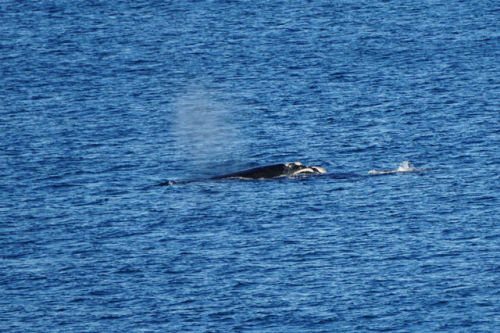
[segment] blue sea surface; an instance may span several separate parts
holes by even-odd
[[[325,1],[18,1],[0,0],[0,332],[500,332],[500,5],[498,1]],[[203,180],[213,176],[265,165],[296,161],[326,168],[327,175],[259,180]],[[422,171],[372,175],[369,170],[395,170],[406,160]],[[167,181],[179,182],[169,186],[156,186]]]

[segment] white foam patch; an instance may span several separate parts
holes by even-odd
[[[416,171],[416,169],[413,164],[408,161],[403,161],[400,165],[396,170],[398,172],[411,172]]]
[[[415,168],[413,164],[408,161],[403,161],[399,166],[397,169],[391,170],[372,170],[368,171],[368,174],[373,175],[379,175],[397,173],[402,173],[413,172],[422,171],[426,170],[424,169]]]

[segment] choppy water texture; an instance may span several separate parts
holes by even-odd
[[[200,332],[345,332],[349,331],[452,332],[500,332],[500,234],[499,225],[500,103],[500,9],[498,1],[56,1],[0,1],[0,330],[8,332]],[[161,182],[203,178],[262,165],[295,161],[325,167],[329,174],[296,179],[200,181],[170,186],[152,186]],[[403,161],[411,161],[420,171],[370,176],[369,170],[396,170]]]

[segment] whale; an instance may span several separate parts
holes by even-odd
[[[317,166],[306,166],[299,162],[293,162],[291,163],[286,163],[263,166],[254,168],[232,173],[215,176],[205,179],[206,180],[238,179],[269,179],[281,177],[297,177],[315,174],[324,174],[328,172],[324,168]],[[192,180],[188,181],[167,181],[159,184],[160,186],[177,184],[182,183],[188,183],[201,180]]]
[[[260,167],[223,175],[219,176],[212,177],[209,179],[224,179],[231,178],[254,179],[265,179],[288,176],[288,177],[293,176],[305,175],[314,174],[323,174],[327,172],[324,168],[316,166],[305,166],[300,162],[292,162],[294,163],[278,164]]]

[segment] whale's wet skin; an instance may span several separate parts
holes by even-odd
[[[208,178],[208,180],[228,179],[232,178],[247,179],[267,179],[281,177],[288,177],[301,176],[315,174],[323,174],[327,172],[324,168],[316,166],[305,166],[300,162],[292,162],[294,163],[278,164],[259,167],[241,171],[233,173],[216,176]],[[178,183],[185,183],[193,181],[182,181],[180,182],[168,181],[158,185],[170,185]]]

